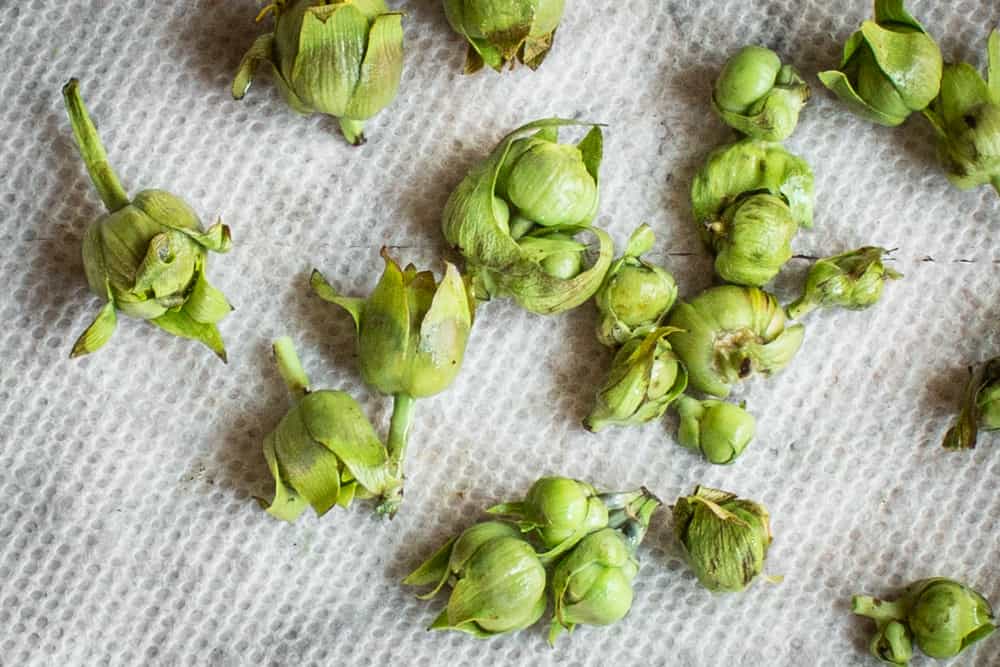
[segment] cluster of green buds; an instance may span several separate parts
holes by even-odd
[[[864,118],[886,126],[899,126],[912,112],[924,110],[938,94],[941,83],[943,63],[939,47],[922,25],[905,10],[903,0],[875,0],[875,18],[867,21],[846,42],[840,69],[822,72],[818,75],[823,84],[832,91],[855,113]]]
[[[606,232],[590,226],[598,207],[598,173],[603,154],[601,129],[595,126],[578,145],[559,144],[558,127],[580,123],[549,118],[525,125],[504,138],[489,157],[470,171],[449,198],[441,222],[445,239],[464,256],[476,298],[510,295],[525,309],[542,314],[556,313],[580,306],[598,290],[612,261],[613,244]],[[573,238],[579,232],[591,232],[601,242],[598,257],[588,269],[583,266],[587,247]]]
[[[635,553],[647,531],[650,519],[661,503],[644,488],[632,492],[599,494],[590,484],[564,477],[548,477],[537,480],[523,500],[495,506],[489,510],[492,514],[509,517],[509,521],[489,521],[475,525],[447,543],[405,579],[404,584],[435,587],[421,599],[433,598],[447,583],[452,588],[447,607],[429,628],[435,630],[458,630],[480,638],[520,630],[537,622],[546,609],[546,594],[551,591],[555,608],[549,638],[553,644],[561,632],[580,624],[607,625],[624,618],[633,601],[632,581],[639,569]]]
[[[771,280],[791,257],[791,242],[799,228],[812,226],[814,200],[812,171],[805,161],[787,151],[779,144],[751,139],[745,139],[713,151],[694,179],[691,190],[692,211],[704,241],[715,254],[715,272],[726,282],[742,285],[761,286]]]
[[[447,19],[453,30],[464,37],[469,43],[465,68],[466,73],[477,72],[485,64],[499,72],[507,63],[512,66],[520,62],[534,69],[540,66],[552,45],[554,34],[563,15],[565,0],[444,0],[444,8]]]
[[[753,415],[746,411],[744,404],[736,404],[712,399],[700,400],[687,396],[681,396],[674,405],[680,419],[677,437],[679,444],[699,452],[712,464],[729,464],[739,457],[754,438],[756,427],[756,421]]]
[[[986,81],[972,65],[964,63],[946,65],[943,70],[940,93],[924,114],[930,120],[938,135],[938,154],[950,181],[960,189],[968,189],[989,183],[1000,193],[1000,32],[994,30],[988,40],[988,76]]]
[[[388,443],[389,457],[396,477],[402,480],[405,455],[415,400],[432,396],[448,388],[459,373],[473,321],[474,302],[462,277],[454,266],[447,263],[444,277],[437,283],[431,271],[419,271],[411,264],[402,270],[383,248],[384,271],[375,289],[368,299],[341,296],[316,269],[312,272],[311,285],[318,296],[343,308],[352,316],[358,335],[358,353],[362,378],[370,387],[395,399]],[[396,488],[396,494],[387,496],[379,510],[394,515],[402,499],[402,484]]]
[[[258,66],[263,62],[271,65],[275,82],[288,105],[299,114],[324,113],[338,118],[344,137],[352,144],[364,143],[364,123],[391,103],[397,93],[402,69],[403,51],[403,34],[400,13],[389,11],[383,0],[276,0],[259,12],[258,22],[271,12],[275,18],[275,31],[258,37],[242,60],[232,86],[233,98],[242,99],[252,84]]]
[[[734,384],[757,372],[768,375],[783,369],[795,355],[803,342],[805,328],[800,324],[788,326],[785,312],[774,296],[758,288],[724,285],[707,289],[689,302],[679,302],[672,312],[668,325],[677,330],[669,336],[673,349],[687,369],[690,387],[707,395],[723,398],[728,396]]]
[[[884,266],[883,257],[891,251],[878,247],[868,246],[816,261],[807,275],[803,295],[787,307],[787,314],[792,319],[798,319],[819,307],[840,307],[855,310],[865,309],[875,304],[881,296],[885,282],[902,278],[902,274]]]
[[[991,635],[997,627],[990,603],[972,588],[952,579],[936,577],[918,581],[908,586],[897,601],[889,601],[858,595],[852,598],[852,612],[872,619],[877,623],[877,630],[870,643],[871,653],[887,664],[908,665],[913,653],[912,645],[914,640],[923,653],[933,658],[944,659],[955,657],[971,645]]]
[[[633,338],[620,347],[614,358],[609,376],[598,390],[595,407],[582,423],[588,431],[596,432],[610,425],[636,425],[645,423],[661,417],[667,409],[684,391],[688,383],[688,372],[671,346],[670,336],[680,331],[672,327],[662,327],[652,331],[643,338]]]
[[[368,498],[390,493],[400,485],[389,463],[389,455],[357,402],[345,392],[329,390],[313,391],[290,338],[276,340],[273,349],[279,370],[291,393],[294,405],[264,441],[264,456],[275,482],[274,500],[260,502],[271,515],[290,522],[296,521],[308,504],[320,517],[336,505],[347,507],[354,498]]]
[[[782,64],[778,56],[772,50],[757,46],[746,46],[729,59],[715,83],[712,102],[716,112],[727,125],[751,138],[768,141],[782,141],[792,134],[797,124],[800,112],[810,97],[810,89],[794,67]]]
[[[943,447],[954,451],[971,449],[976,446],[979,430],[991,431],[1000,429],[1000,358],[994,358],[980,365],[972,371],[969,381],[966,387],[960,412],[953,425],[944,436]]]
[[[676,300],[678,289],[673,276],[662,268],[642,260],[640,256],[651,250],[656,236],[647,225],[642,224],[631,235],[625,253],[611,265],[603,283],[594,298],[600,315],[596,338],[603,344],[613,348],[635,338],[641,338],[657,328]]]
[[[684,549],[693,572],[704,587],[714,592],[738,592],[744,590],[763,570],[766,555],[773,538],[770,528],[769,514],[761,504],[740,498],[729,492],[698,486],[692,496],[680,497],[673,509],[674,532]]]
[[[76,142],[91,179],[109,213],[89,224],[84,236],[82,253],[85,272],[90,290],[107,301],[94,320],[74,344],[71,356],[76,357],[96,351],[109,341],[116,327],[118,310],[130,317],[147,320],[170,334],[202,342],[225,361],[226,351],[216,324],[233,309],[223,294],[209,283],[206,274],[208,251],[226,253],[231,247],[229,228],[219,222],[205,230],[196,213],[179,197],[160,190],[144,190],[130,200],[109,162],[99,136],[80,95],[78,80],[72,79],[63,88],[64,99]]]

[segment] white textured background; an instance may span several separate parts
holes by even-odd
[[[966,364],[1000,352],[999,198],[987,188],[963,194],[951,188],[936,167],[929,128],[917,117],[896,131],[865,124],[837,106],[813,74],[837,63],[842,42],[871,11],[868,1],[665,0],[571,1],[553,51],[540,71],[461,76],[465,45],[449,30],[437,0],[404,1],[407,61],[399,98],[369,126],[370,143],[355,150],[341,141],[330,118],[294,116],[264,75],[242,104],[231,100],[227,89],[240,57],[258,33],[255,0],[198,1],[0,0],[0,337],[0,665],[636,664],[705,667],[720,665],[868,665],[869,624],[848,614],[851,593],[889,594],[910,580],[933,575],[959,576],[1000,603],[1000,442],[987,435],[973,454],[947,454],[938,445],[960,397]],[[265,515],[251,498],[271,491],[259,443],[286,410],[284,388],[269,358],[269,341],[286,332],[295,338],[316,386],[347,389],[358,398],[384,434],[390,407],[359,383],[349,317],[307,293],[308,270],[315,265],[346,291],[365,295],[382,271],[377,249],[387,243],[401,260],[435,265],[444,250],[437,221],[452,186],[505,132],[526,121],[554,114],[608,122],[600,223],[622,244],[635,224],[648,221],[659,236],[653,259],[667,265],[688,295],[710,284],[710,261],[697,242],[687,203],[688,184],[703,155],[732,136],[709,110],[710,82],[729,53],[749,42],[766,43],[806,73],[816,93],[789,145],[812,163],[817,177],[817,227],[795,239],[798,253],[826,255],[868,243],[898,248],[896,267],[906,274],[871,312],[814,314],[802,353],[785,373],[741,391],[759,420],[759,437],[735,466],[714,468],[671,442],[672,421],[591,436],[579,426],[611,357],[593,338],[592,306],[543,319],[497,301],[481,309],[462,375],[448,392],[418,404],[405,507],[393,523],[381,523],[363,505],[286,526]],[[481,644],[463,635],[424,632],[444,601],[420,602],[397,582],[450,535],[472,523],[487,504],[517,497],[541,474],[574,474],[610,489],[648,485],[669,502],[701,481],[762,501],[772,510],[776,538],[767,569],[786,578],[780,586],[759,582],[743,595],[714,596],[701,589],[683,564],[664,510],[643,546],[635,607],[625,621],[610,628],[582,628],[549,650],[541,627]],[[100,307],[86,289],[79,246],[86,223],[103,212],[72,142],[59,87],[76,75],[127,189],[159,186],[184,196],[209,222],[220,214],[233,229],[233,252],[213,257],[209,275],[238,308],[221,326],[232,360],[224,367],[205,349],[125,318],[108,348],[85,360],[68,360],[70,345]],[[913,0],[910,7],[940,41],[945,57],[983,64],[987,31],[1000,20],[996,2]],[[992,637],[955,664],[1000,665],[1000,637]],[[777,283],[782,299],[792,298],[808,262],[795,259]]]

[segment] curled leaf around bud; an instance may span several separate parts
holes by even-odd
[[[577,307],[591,297],[600,286],[613,259],[614,245],[605,231],[590,226],[598,207],[599,168],[603,152],[602,130],[595,125],[578,145],[559,144],[558,128],[581,123],[559,119],[546,119],[525,125],[505,137],[489,157],[470,171],[450,196],[443,215],[442,228],[446,240],[463,255],[476,297],[485,300],[497,296],[512,296],[524,309],[541,314],[553,314]],[[599,241],[598,255],[588,267],[582,267],[586,247],[575,238],[580,232],[594,235]]]
[[[503,522],[493,521],[477,524],[451,540],[403,581],[407,585],[435,587],[420,598],[427,599],[434,597],[447,583],[452,589],[446,608],[430,626],[431,630],[457,630],[481,639],[530,627],[539,620],[546,608],[546,572],[543,564],[529,543],[523,540],[515,527]]]
[[[313,391],[290,338],[284,337],[274,342],[274,353],[280,372],[294,398],[294,405],[264,441],[264,457],[276,484],[272,501],[260,500],[262,505],[273,517],[292,522],[310,505],[320,517],[336,505],[348,506],[355,497],[374,497],[389,492],[400,483],[392,474],[387,452],[357,402],[345,392],[331,390]]]
[[[603,344],[613,348],[635,338],[642,338],[658,327],[675,302],[678,291],[677,284],[672,275],[662,268],[643,260],[641,256],[650,250],[655,240],[654,232],[645,223],[636,229],[631,236],[624,254],[611,265],[602,285],[595,295],[595,303],[601,317],[597,329],[597,338]]]
[[[818,260],[811,268],[807,276],[802,296],[786,308],[790,319],[798,319],[819,307],[839,307],[854,310],[865,309],[875,304],[880,298],[886,281],[901,279],[903,275],[884,265],[883,258],[892,251],[883,248],[867,246],[858,249]]]
[[[952,451],[968,450],[976,447],[979,431],[992,431],[1000,429],[1000,356],[978,365],[970,374],[970,378],[966,386],[961,409],[952,426],[947,432],[943,441],[943,447]]]
[[[680,330],[670,327],[661,327],[652,331],[642,339],[633,339],[625,343],[615,355],[608,378],[598,390],[594,408],[582,423],[587,430],[597,432],[609,426],[639,425],[661,417],[672,402],[683,393],[688,383],[688,373],[671,346],[670,336]]]
[[[757,373],[769,375],[782,370],[795,356],[802,344],[805,330],[801,324],[788,326],[785,313],[774,296],[758,288],[724,285],[707,289],[689,302],[679,302],[674,308],[667,324],[676,330],[669,336],[672,348],[688,372],[690,388],[708,395],[723,398],[727,397],[735,384]]]
[[[941,84],[943,63],[939,47],[922,25],[905,10],[903,0],[875,0],[875,21],[867,20],[846,42],[839,70],[821,71],[818,78],[854,113],[863,118],[885,126],[897,126],[904,122],[912,112],[924,110],[938,94]]]
[[[680,420],[677,438],[681,445],[700,452],[712,464],[729,464],[739,457],[754,438],[756,426],[756,421],[752,414],[746,411],[744,403],[739,405],[717,400],[699,400],[686,396],[681,396],[674,405]]]
[[[489,513],[509,518],[515,522],[522,532],[535,534],[547,551],[539,556],[545,561],[551,560],[574,546],[585,536],[608,525],[608,508],[591,485],[574,479],[563,477],[543,477],[536,481],[522,501],[497,505],[488,509]]]
[[[988,600],[975,590],[958,581],[941,576],[917,581],[908,586],[898,600],[888,601],[861,595],[852,597],[852,613],[873,619],[877,625],[877,631],[871,645],[872,652],[877,656],[895,664],[906,664],[910,637],[924,653],[932,658],[945,659],[955,657],[971,645],[988,637],[996,630],[996,619]]]
[[[768,549],[773,539],[770,529],[769,515],[763,505],[739,498],[734,494],[698,485],[691,496],[681,497],[673,507],[674,529],[676,536],[684,548],[689,564],[702,585],[712,592],[738,592],[743,590],[762,572]]]
[[[233,98],[241,101],[252,84],[258,67],[263,63],[271,65],[274,80],[282,96],[293,110],[301,114],[322,113],[337,117],[345,140],[354,145],[364,143],[364,123],[390,104],[396,96],[401,76],[403,57],[402,13],[389,11],[383,0],[290,0],[271,3],[258,15],[258,22],[271,12],[275,18],[275,31],[258,37],[243,58],[232,85]]]
[[[722,120],[732,128],[752,138],[768,141],[782,141],[792,135],[797,124],[800,112],[810,97],[810,88],[791,65],[782,65],[778,56],[769,49],[757,46],[746,46],[728,60],[714,86],[713,107]]]
[[[227,253],[231,246],[230,230],[220,222],[205,230],[196,213],[179,197],[160,190],[144,190],[130,200],[109,162],[103,145],[80,95],[78,80],[72,79],[63,88],[64,100],[76,142],[91,179],[109,212],[90,224],[85,232],[82,251],[85,274],[91,290],[107,302],[74,345],[70,356],[76,357],[96,351],[110,340],[117,323],[117,312],[148,321],[171,334],[201,342],[226,361],[226,352],[217,324],[233,309],[223,294],[209,283],[206,275],[208,252]]]
[[[499,72],[507,65],[514,66],[520,62],[534,70],[540,66],[551,48],[555,32],[563,15],[565,0],[444,0],[445,15],[453,30],[464,37],[468,43],[465,73],[470,74],[478,71],[486,65]]]
[[[988,74],[985,80],[975,68],[966,63],[950,64],[944,66],[939,95],[924,113],[937,132],[937,148],[940,161],[950,182],[962,190],[989,184],[1000,194],[1000,32],[993,30],[988,41]]]

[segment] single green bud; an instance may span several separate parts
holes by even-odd
[[[906,588],[900,599],[891,602],[861,595],[852,598],[852,612],[876,620],[878,628],[877,638],[884,637],[883,642],[872,642],[872,652],[881,657],[878,649],[891,658],[904,657],[910,635],[924,654],[934,658],[944,659],[956,656],[972,644],[991,635],[996,628],[995,618],[989,602],[980,594],[966,585],[952,579],[937,577],[917,581]],[[904,626],[905,633],[894,627],[890,628],[893,623]],[[897,659],[896,664],[907,664]],[[896,639],[902,636],[908,641]]]
[[[746,46],[728,60],[715,84],[713,98],[713,107],[722,120],[732,128],[752,138],[770,141],[782,141],[792,134],[797,124],[800,111],[810,97],[810,89],[794,67],[787,65],[783,66],[775,53],[766,47]]]
[[[256,20],[261,21],[269,12],[275,15],[275,31],[258,37],[244,56],[232,85],[232,96],[238,100],[243,98],[253,82],[258,66],[263,62],[271,65],[274,79],[283,97],[293,110],[304,115],[318,112],[336,117],[347,141],[356,145],[364,143],[364,123],[390,104],[397,94],[402,69],[403,49],[402,13],[389,12],[383,0],[276,0],[262,10]]]
[[[418,586],[436,585],[434,589],[420,599],[429,599],[435,596],[447,582],[452,586],[452,591],[446,608],[430,626],[431,630],[457,630],[481,638],[523,629],[537,622],[546,609],[546,573],[543,564],[529,543],[520,538],[518,530],[507,523],[492,521],[473,526],[448,542],[435,554],[404,580],[404,584]]]
[[[447,200],[441,227],[447,241],[464,256],[476,298],[487,300],[495,296],[511,296],[525,309],[542,314],[558,313],[581,305],[597,291],[612,261],[614,249],[610,238],[605,231],[590,226],[598,207],[598,173],[603,153],[601,128],[595,126],[578,145],[559,144],[558,127],[579,124],[574,120],[546,119],[523,126],[506,137],[486,160],[473,168]],[[583,268],[584,245],[572,238],[581,231],[595,235],[601,246],[591,266]]]
[[[960,412],[953,425],[945,435],[943,445],[947,449],[955,451],[975,448],[979,430],[992,431],[1000,429],[1000,356],[977,366],[972,372],[966,388]]]
[[[677,438],[681,445],[701,452],[710,463],[717,464],[729,464],[739,457],[753,439],[756,427],[756,420],[743,406],[716,400],[699,400],[686,396],[681,396],[675,404],[680,421]]]
[[[722,279],[732,283],[760,286],[772,279],[791,256],[791,241],[799,227],[812,227],[814,199],[812,171],[806,162],[785,150],[780,144],[745,139],[713,151],[695,177],[691,191],[692,210],[704,242],[716,253],[715,270]]]
[[[171,334],[202,342],[226,362],[226,352],[217,325],[232,309],[223,294],[209,283],[206,274],[208,251],[223,253],[231,248],[230,229],[219,222],[205,230],[196,213],[180,198],[160,190],[144,190],[130,200],[108,160],[99,136],[80,95],[78,81],[72,78],[62,90],[76,142],[91,179],[109,212],[90,224],[85,233],[82,252],[85,273],[90,289],[107,302],[90,325],[74,344],[70,357],[78,357],[96,351],[109,341],[116,327],[118,310],[130,317],[147,320]]]
[[[500,504],[490,508],[487,512],[512,518],[523,532],[534,532],[548,551],[543,557],[551,558],[571,548],[586,535],[608,525],[608,509],[593,486],[580,481],[563,477],[542,477],[533,484],[524,500],[519,502]]]
[[[616,507],[609,519],[610,526],[591,533],[582,539],[556,566],[552,575],[552,590],[555,607],[555,613],[550,628],[549,641],[553,646],[560,633],[566,629],[571,632],[577,624],[608,625],[623,619],[630,609],[633,599],[632,582],[638,571],[639,564],[635,554],[647,531],[651,518],[662,502],[644,488],[638,491],[622,494],[606,494],[609,504]]]
[[[939,47],[923,26],[905,10],[903,0],[875,0],[875,20],[864,21],[860,29],[847,40],[839,70],[824,71],[819,74],[820,81],[843,101],[852,112],[875,123],[887,126],[899,126],[912,112],[924,110],[938,94],[941,83],[943,62]]]
[[[392,475],[388,454],[357,402],[345,392],[326,390],[313,392],[290,338],[285,337],[275,341],[273,350],[281,373],[296,403],[264,441],[264,455],[275,482],[273,501],[260,501],[269,514],[292,523],[310,505],[320,517],[335,505],[348,506],[355,497],[374,497],[390,491],[401,482]]]
[[[734,384],[747,378],[756,372],[768,375],[781,370],[791,361],[801,346],[805,328],[800,324],[788,326],[785,313],[774,296],[757,288],[725,285],[707,289],[689,302],[679,302],[672,312],[668,325],[677,330],[669,336],[674,350],[687,369],[691,388],[709,395],[724,398],[728,396]]]
[[[499,72],[504,66],[522,63],[534,70],[540,66],[552,45],[555,31],[562,17],[565,0],[444,0],[444,8],[447,19],[453,30],[464,37],[468,43],[465,73],[473,73],[481,69],[485,64]]]
[[[673,509],[675,535],[684,547],[690,565],[701,584],[712,592],[738,592],[744,590],[756,576],[762,572],[767,552],[773,538],[770,531],[769,514],[763,506],[730,493],[697,485],[692,496],[680,497]]]
[[[903,275],[883,265],[883,256],[891,251],[877,247],[863,247],[856,250],[818,260],[811,268],[807,277],[803,295],[786,309],[790,319],[798,319],[819,307],[840,307],[855,310],[863,309],[875,304],[880,298],[886,280],[902,279]]]
[[[403,394],[415,398],[428,397],[445,390],[453,381],[459,372],[472,324],[474,306],[462,277],[454,266],[447,262],[444,278],[438,284],[430,271],[418,272],[412,264],[403,269],[382,249],[385,269],[376,289],[367,300],[340,296],[316,269],[312,272],[311,287],[322,299],[341,306],[353,316],[358,332],[358,348],[362,377],[368,385],[387,395]]]
[[[669,327],[662,327],[651,332],[643,339],[633,339],[624,344],[615,355],[608,378],[598,391],[595,406],[583,422],[583,426],[594,433],[608,426],[638,425],[659,418],[674,400],[684,392],[688,382],[687,371],[674,352],[667,337],[679,330]]]
[[[614,347],[634,338],[642,338],[657,327],[673,305],[677,296],[677,285],[672,275],[662,268],[642,260],[641,255],[649,251],[654,243],[655,237],[651,229],[643,223],[634,231],[624,254],[612,264],[601,287],[595,295],[595,302],[601,317],[597,330],[598,341],[610,347]]]
[[[944,66],[939,95],[925,113],[938,133],[938,155],[950,181],[962,190],[990,183],[1000,194],[1000,32],[993,30],[988,40],[988,76],[986,81],[973,66],[965,63],[951,64]]]

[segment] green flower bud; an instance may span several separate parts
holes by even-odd
[[[392,102],[397,93],[402,69],[403,50],[402,13],[389,12],[383,0],[275,0],[258,15],[258,22],[272,11],[276,19],[274,32],[260,36],[244,56],[232,86],[232,94],[235,99],[242,99],[252,84],[258,66],[263,62],[271,65],[275,82],[286,101],[293,110],[304,115],[318,112],[337,117],[346,140],[356,145],[364,142],[364,123]]]
[[[442,226],[445,239],[465,257],[476,297],[511,296],[525,309],[542,314],[562,312],[582,304],[598,290],[612,260],[613,244],[606,232],[589,226],[597,210],[598,172],[603,150],[601,130],[595,126],[577,146],[558,143],[558,127],[578,123],[559,119],[546,119],[525,125],[507,136],[486,160],[473,169],[450,196],[444,211]],[[584,245],[571,238],[584,230],[596,236],[600,243],[599,255],[590,267],[582,269]]]
[[[704,241],[716,254],[715,270],[722,279],[732,283],[760,286],[772,279],[791,256],[791,241],[800,226],[811,227],[813,214],[813,173],[806,162],[788,152],[778,144],[746,139],[714,150],[693,180],[691,192],[692,209]]]
[[[80,95],[78,81],[72,78],[62,90],[77,144],[90,176],[109,213],[90,224],[85,233],[82,252],[86,278],[92,291],[106,300],[106,304],[74,345],[71,356],[76,357],[96,351],[110,340],[116,327],[118,310],[128,316],[147,320],[171,334],[202,342],[226,362],[226,352],[217,325],[232,309],[225,297],[207,281],[206,274],[208,251],[227,253],[231,246],[229,228],[219,222],[205,230],[195,212],[180,198],[160,190],[144,190],[130,200],[109,163],[104,148]]]
[[[902,274],[884,266],[882,258],[891,251],[877,247],[863,247],[856,250],[818,260],[811,268],[807,277],[803,295],[786,309],[790,318],[797,319],[817,308],[838,306],[849,309],[860,310],[875,304],[880,298],[885,281],[903,278]]]
[[[352,315],[358,331],[358,348],[362,377],[368,385],[387,395],[404,394],[414,398],[428,397],[445,390],[453,381],[459,372],[472,324],[474,306],[461,276],[454,266],[447,263],[444,278],[438,284],[430,271],[418,272],[412,264],[403,269],[382,249],[385,270],[372,295],[366,300],[340,296],[316,269],[312,272],[311,287],[322,299],[341,306]]]
[[[782,66],[779,57],[769,49],[756,46],[746,46],[728,60],[715,84],[713,98],[713,106],[723,122],[738,131],[753,138],[769,141],[782,141],[792,134],[797,124],[800,111],[810,97],[810,88],[791,65]]]
[[[680,498],[673,509],[675,535],[684,547],[690,565],[701,584],[712,592],[738,592],[744,590],[756,576],[762,572],[767,552],[773,538],[770,531],[769,514],[763,506],[727,492],[698,486],[693,495]]]
[[[668,337],[678,330],[670,327],[662,327],[651,332],[643,339],[633,339],[624,344],[616,354],[608,378],[598,391],[595,407],[583,423],[588,430],[595,432],[612,425],[637,425],[659,418],[676,398],[681,395],[687,386],[688,374],[671,347]]]
[[[543,564],[529,543],[520,538],[516,528],[501,522],[485,522],[472,527],[447,543],[433,556],[405,579],[403,584],[419,586],[435,585],[434,589],[420,599],[429,599],[435,596],[447,581],[451,586],[452,591],[446,608],[429,628],[435,630],[457,630],[482,638],[523,629],[537,622],[546,608],[546,573]]]
[[[912,112],[925,109],[938,94],[942,75],[942,57],[938,46],[922,26],[903,8],[903,0],[875,0],[875,21],[866,21],[847,41],[839,70],[820,72],[819,77],[823,84],[837,95],[854,113],[873,122],[888,126],[899,126]]]
[[[624,254],[612,264],[601,287],[595,295],[595,302],[601,316],[597,331],[598,341],[612,348],[634,338],[642,338],[657,327],[675,302],[677,294],[677,285],[671,274],[659,267],[642,260],[640,256],[650,250],[655,239],[653,232],[647,225],[641,225],[634,231]]]
[[[852,600],[852,612],[876,620],[879,630],[875,638],[884,637],[883,642],[872,642],[872,649],[876,656],[883,657],[877,650],[889,645],[884,654],[897,659],[896,664],[906,664],[906,660],[900,660],[905,654],[910,634],[924,654],[934,658],[943,659],[956,656],[972,644],[989,636],[996,628],[994,615],[989,603],[982,595],[962,583],[946,578],[937,577],[918,581],[908,586],[899,600],[892,602],[865,596],[854,596]],[[891,625],[904,625],[905,634]],[[899,640],[899,636],[905,637],[907,641]]]
[[[966,388],[961,410],[953,425],[945,435],[943,446],[950,450],[960,450],[971,449],[976,446],[978,430],[991,431],[1000,429],[1000,356],[979,365],[972,373]]]
[[[716,400],[707,400],[701,401],[682,395],[675,404],[680,420],[677,439],[683,446],[699,451],[713,464],[729,464],[739,457],[755,436],[756,419],[740,405]]]
[[[1000,32],[993,30],[988,41],[988,79],[984,80],[975,68],[965,63],[944,66],[939,95],[925,113],[938,133],[938,154],[950,181],[963,190],[989,183],[1000,193]]]
[[[515,65],[518,61],[534,69],[540,66],[552,45],[555,31],[562,17],[565,0],[444,0],[444,8],[447,19],[453,30],[464,37],[468,43],[465,73],[472,73],[481,69],[484,63],[499,72],[506,64]]]
[[[312,392],[290,337],[275,340],[274,353],[280,369],[296,403],[264,441],[264,455],[275,482],[274,499],[270,502],[260,501],[270,515],[290,522],[295,521],[309,504],[320,517],[335,505],[348,506],[353,498],[378,496],[391,490],[400,483],[390,471],[388,454],[357,402],[345,392],[326,390]]]
[[[564,629],[571,632],[577,624],[608,625],[623,619],[630,609],[633,599],[632,582],[640,566],[634,554],[646,533],[651,517],[662,503],[643,488],[638,492],[617,495],[628,498],[621,509],[616,510],[611,520],[612,526],[591,533],[582,539],[556,566],[552,575],[552,590],[556,610],[550,627],[549,640],[552,645]]]
[[[543,557],[551,558],[571,548],[586,535],[608,525],[608,508],[591,485],[566,477],[542,477],[534,483],[523,501],[496,505],[487,512],[514,518],[522,532],[534,532],[548,551]]]
[[[706,394],[723,398],[728,396],[734,384],[757,372],[768,375],[783,369],[797,353],[803,341],[804,327],[800,324],[787,327],[785,313],[773,295],[756,288],[725,285],[707,289],[690,302],[680,302],[673,310],[668,325],[678,330],[669,337],[672,347],[688,371],[690,387]]]

